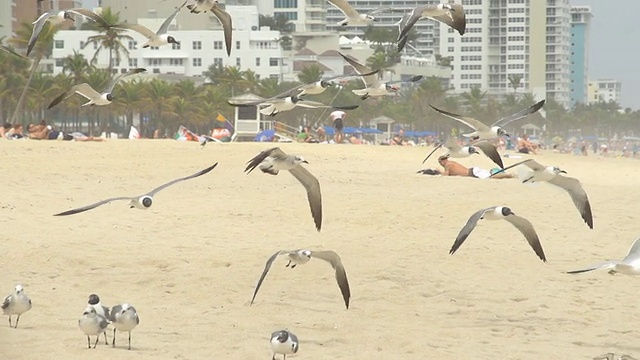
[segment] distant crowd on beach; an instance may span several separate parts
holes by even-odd
[[[0,129],[0,138],[12,140],[30,139],[37,140],[54,140],[77,141],[104,141],[106,140],[100,137],[87,136],[79,132],[66,133],[55,129],[52,125],[48,125],[43,119],[39,124],[28,124],[26,133],[24,132],[24,128],[22,124],[17,124],[5,123]]]

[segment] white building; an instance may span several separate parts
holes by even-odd
[[[610,79],[600,79],[598,80],[593,80],[589,81],[588,86],[588,103],[606,102],[607,103],[612,101],[621,104],[621,82],[616,80]]]
[[[198,77],[213,64],[224,66],[238,66],[243,70],[252,69],[260,78],[275,77],[280,78],[282,71],[282,52],[277,41],[281,33],[266,28],[255,31],[251,29],[258,25],[258,13],[256,8],[251,6],[228,6],[227,9],[235,19],[231,56],[227,56],[222,30],[180,30],[180,24],[170,27],[170,33],[181,45],[166,45],[159,48],[137,48],[147,40],[141,35],[133,31],[127,32],[136,40],[125,43],[129,53],[128,59],[123,53],[121,62],[114,61],[114,67],[119,73],[135,67],[144,67],[150,73],[175,74]],[[96,52],[98,46],[90,45],[82,49],[88,37],[96,34],[94,31],[59,31],[55,38],[52,57],[55,61],[54,74],[62,73],[63,59],[73,54],[74,50],[84,55],[90,61]],[[156,30],[164,19],[139,19],[139,23]],[[108,67],[108,50],[100,52],[95,66],[103,68]]]
[[[281,15],[290,20],[293,25],[293,30],[297,33],[320,32],[326,30],[326,19],[328,3],[326,0],[226,0],[227,6],[231,4],[246,5],[254,5],[258,7],[260,14],[272,16]]]

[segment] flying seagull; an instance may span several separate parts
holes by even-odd
[[[187,7],[191,13],[197,14],[201,12],[206,12],[210,10],[218,19],[223,28],[224,35],[226,48],[228,56],[230,56],[231,49],[232,43],[232,19],[229,13],[227,12],[219,6],[219,2],[216,0],[196,0],[194,4],[187,5]]]
[[[106,88],[100,94],[87,83],[78,84],[73,86],[69,90],[55,98],[50,104],[47,109],[51,109],[52,108],[64,100],[75,94],[78,94],[90,100],[81,106],[103,106],[111,104],[113,97],[112,93],[117,83],[125,77],[147,71],[143,68],[134,68],[123,74],[121,74],[113,78]]]
[[[336,24],[341,26],[354,25],[368,25],[373,22],[377,22],[379,20],[372,15],[388,10],[387,8],[374,10],[365,14],[361,14],[357,11],[349,4],[347,0],[327,0],[342,12],[345,16],[347,17]]]
[[[335,277],[343,297],[346,308],[349,309],[350,289],[346,273],[339,255],[333,251],[313,251],[301,249],[291,251],[285,250],[278,251],[271,256],[267,261],[264,269],[255,289],[251,302],[253,304],[255,297],[273,262],[279,255],[286,255],[289,261],[286,267],[294,268],[299,264],[305,264],[310,261],[311,258],[317,258],[329,262],[335,271]]]
[[[504,168],[502,160],[495,146],[490,142],[483,140],[476,141],[471,143],[467,146],[461,146],[453,139],[448,139],[447,141],[435,147],[433,151],[422,161],[423,165],[429,157],[437,150],[442,147],[446,148],[447,152],[442,155],[447,155],[453,158],[466,158],[473,154],[478,154],[478,151],[474,148],[477,147],[497,165],[501,168]]]
[[[276,360],[276,354],[283,354],[283,360],[286,360],[286,354],[294,354],[298,352],[299,346],[299,342],[297,336],[287,330],[272,332],[270,341],[272,353],[272,360]]]
[[[345,106],[327,105],[319,102],[307,100],[295,95],[281,98],[275,97],[254,102],[243,103],[239,103],[228,101],[230,105],[238,107],[249,106],[266,106],[259,110],[262,115],[274,116],[281,112],[291,110],[296,107],[313,108],[313,109],[320,108],[331,108],[341,110],[352,110],[358,108],[360,105],[349,105]]]
[[[479,210],[470,217],[465,225],[460,231],[449,253],[454,254],[467,238],[475,227],[478,221],[482,219],[491,220],[498,220],[502,219],[508,221],[518,229],[524,236],[534,251],[542,261],[546,262],[546,258],[537,234],[531,223],[526,219],[515,215],[510,208],[503,206],[495,206]]]
[[[88,306],[84,311],[82,317],[78,320],[78,324],[80,328],[87,337],[88,343],[88,348],[91,348],[91,341],[90,336],[96,336],[96,340],[93,348],[95,349],[99,340],[99,336],[105,331],[108,325],[107,319],[103,316],[97,313],[96,309],[90,306]]]
[[[458,31],[461,36],[465,33],[466,23],[466,18],[463,6],[458,4],[433,4],[431,5],[422,5],[415,8],[412,12],[406,23],[399,33],[398,40],[398,51],[402,50],[406,42],[406,38],[409,32],[416,22],[424,18],[429,18],[443,23]]]
[[[94,308],[96,311],[96,313],[107,319],[109,318],[109,308],[101,304],[99,296],[96,294],[90,294],[88,301],[88,306]],[[105,344],[108,345],[106,330],[104,332]]]
[[[414,76],[408,80],[383,83],[381,83],[377,75],[371,75],[372,70],[349,57],[345,56],[344,54],[340,53],[344,60],[352,66],[361,78],[365,85],[365,89],[360,89],[352,90],[353,93],[361,97],[363,100],[369,97],[373,97],[389,95],[401,89],[397,84],[405,82],[415,82],[422,79],[422,75]]]
[[[140,323],[139,317],[135,308],[129,304],[125,303],[123,304],[114,306],[111,310],[111,313],[109,319],[114,327],[112,346],[115,347],[116,337],[116,330],[124,331],[128,332],[128,349],[131,350],[131,331]]]
[[[173,180],[156,188],[145,194],[132,197],[116,197],[103,200],[93,204],[55,214],[53,216],[62,216],[71,215],[90,210],[107,203],[118,200],[130,200],[130,208],[147,209],[153,204],[153,197],[155,194],[169,186],[182,181],[195,178],[208,173],[216,167],[218,163],[215,164],[190,176],[185,177]]]
[[[16,56],[22,58],[26,58],[25,56],[21,55],[15,51],[11,48],[4,45],[0,45],[0,50],[4,51],[5,52]]]
[[[35,45],[39,35],[47,21],[53,26],[59,26],[67,20],[75,21],[71,15],[70,11],[62,11],[50,10],[50,11],[43,13],[37,20],[32,23],[34,25],[30,39],[27,46],[26,56],[29,56]]]
[[[586,268],[567,272],[569,274],[575,274],[587,272],[603,268],[610,269],[609,273],[613,274],[617,272],[628,275],[640,275],[640,237],[633,242],[633,243],[623,261],[611,260],[592,265]]]
[[[593,230],[593,220],[591,207],[587,195],[578,179],[573,178],[560,175],[562,173],[566,174],[566,171],[554,166],[544,166],[532,159],[528,159],[509,166],[499,171],[495,172],[492,176],[520,165],[526,165],[531,170],[524,173],[517,174],[523,183],[530,183],[544,181],[561,188],[568,192],[586,224]]]
[[[183,4],[175,10],[173,14],[166,19],[155,33],[143,25],[137,24],[122,23],[114,26],[116,28],[132,30],[139,33],[147,38],[147,42],[142,45],[142,48],[157,47],[169,44],[181,44],[172,36],[167,34],[170,24],[180,11],[186,4],[187,0]]]
[[[471,117],[461,115],[442,110],[430,105],[435,110],[441,114],[458,121],[476,130],[472,133],[462,135],[466,137],[470,137],[472,140],[485,139],[493,139],[504,135],[509,137],[509,134],[502,128],[512,122],[523,118],[538,111],[544,104],[546,100],[543,100],[529,107],[509,116],[503,118],[495,122],[490,126],[488,126],[478,120]]]
[[[263,151],[247,162],[245,170],[248,174],[257,167],[264,173],[276,175],[282,170],[288,170],[306,189],[308,200],[317,231],[320,232],[322,223],[322,203],[320,185],[317,179],[307,170],[300,164],[304,163],[309,164],[305,159],[300,156],[294,155],[287,155],[279,147],[275,147]]]
[[[2,310],[4,315],[8,315],[8,317],[10,328],[12,327],[11,319],[12,315],[17,315],[16,322],[14,328],[17,328],[20,317],[22,314],[30,310],[32,307],[31,299],[25,294],[24,289],[21,285],[16,285],[14,293],[6,297],[0,307]]]
[[[379,72],[379,70],[376,70],[369,73],[361,75],[343,75],[332,77],[314,82],[314,83],[300,85],[286,91],[276,96],[278,98],[282,98],[290,96],[295,96],[299,98],[303,96],[310,95],[317,95],[322,93],[328,88],[340,82],[353,80],[363,76],[373,75]]]

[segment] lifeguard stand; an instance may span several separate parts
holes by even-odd
[[[272,127],[272,121],[265,121],[263,116],[259,111],[259,105],[254,106],[241,106],[235,107],[234,121],[235,137],[235,141],[252,141],[261,131],[271,129]],[[243,103],[254,102],[264,100],[264,98],[251,93],[248,93],[228,99],[231,103]]]
[[[385,116],[380,116],[369,120],[368,124],[370,128],[376,129],[383,132],[381,133],[375,133],[375,140],[378,144],[391,138],[392,136],[392,124],[395,123],[395,120],[389,117]]]

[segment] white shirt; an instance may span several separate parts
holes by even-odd
[[[338,110],[334,111],[330,114],[331,119],[334,121],[339,118],[343,120],[346,115],[347,114],[343,111]]]

